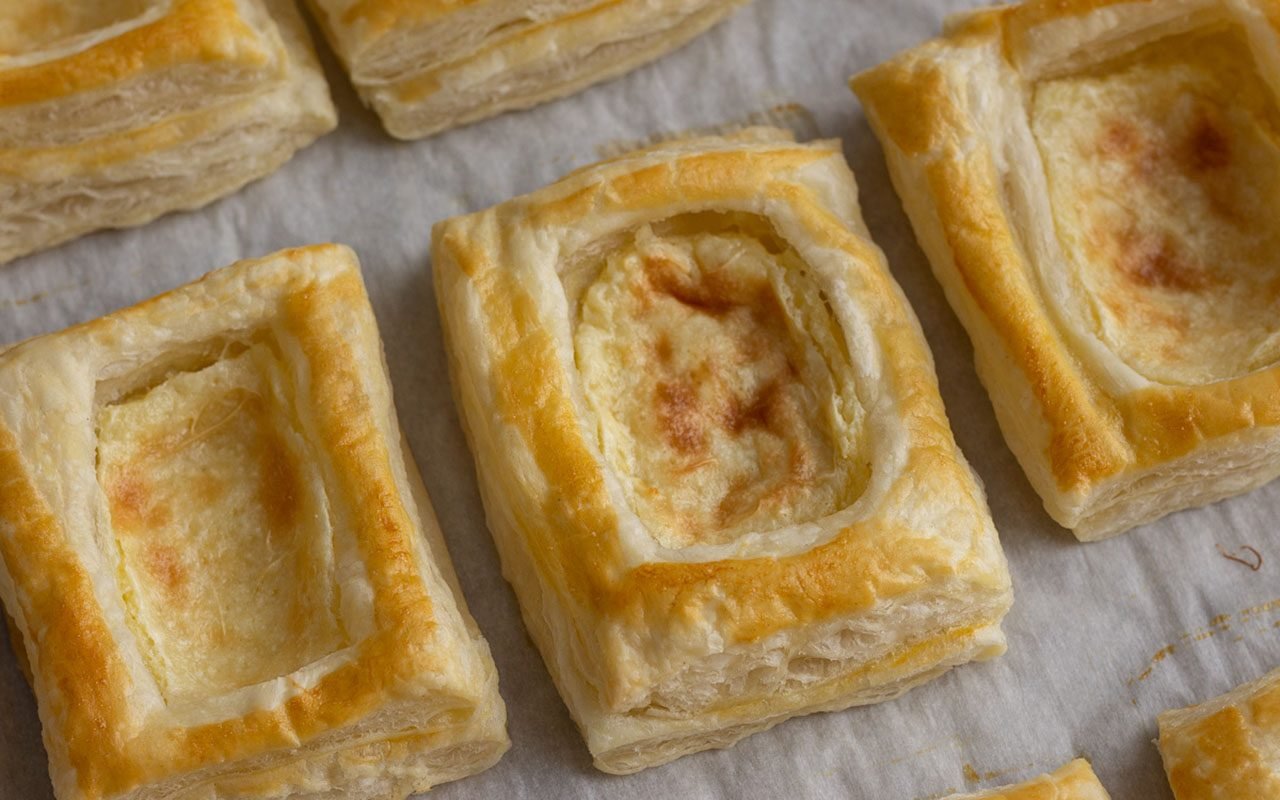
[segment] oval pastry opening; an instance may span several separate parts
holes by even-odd
[[[821,290],[800,258],[763,219],[744,215],[708,213],[686,215],[639,228],[611,245],[592,270],[596,278],[582,292],[574,335],[575,354],[587,403],[597,423],[602,451],[634,510],[658,544],[668,548],[727,543],[743,535],[816,521],[855,502],[869,479],[869,461],[861,451],[863,416],[843,335]]]
[[[1082,74],[1046,81],[1035,87],[1030,119],[1046,170],[1054,218],[1081,307],[1089,308],[1096,333],[1129,366],[1151,380],[1173,385],[1193,385],[1236,377],[1280,361],[1280,232],[1275,209],[1280,206],[1280,116],[1272,90],[1260,76],[1243,33],[1226,27],[1205,32],[1172,36]]]

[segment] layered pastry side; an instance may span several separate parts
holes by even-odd
[[[1280,796],[1280,669],[1199,705],[1164,712],[1159,715],[1159,748],[1174,796],[1178,800],[1267,800]]]
[[[428,498],[399,434],[376,327],[352,252],[324,245],[237,264],[159,298],[68,330],[28,341],[0,355],[0,589],[37,701],[58,800],[137,798],[398,798],[485,769],[506,751],[505,715],[488,649],[465,608]]]
[[[945,35],[854,78],[853,84],[883,145],[896,185],[937,276],[975,344],[976,360],[1008,442],[1055,519],[1084,539],[1105,538],[1183,508],[1205,504],[1257,487],[1280,474],[1280,232],[1272,218],[1280,193],[1280,15],[1268,0],[1061,3],[1034,1],[953,18]]]
[[[291,0],[11,0],[0,5],[0,254],[0,263],[98,229],[140,225],[170,211],[199,207],[277,169],[296,151],[336,126],[336,115],[303,21]]]
[[[343,60],[363,101],[377,112],[389,133],[400,139],[415,139],[511,110],[530,107],[620,75],[680,47],[728,15],[747,0],[517,0],[310,0],[311,7]]]
[[[797,145],[778,130],[755,130],[737,136],[667,144],[582,170],[537,193],[435,227],[433,267],[459,407],[475,457],[488,520],[529,629],[600,770],[627,774],[695,751],[724,746],[795,715],[887,700],[955,665],[1004,652],[1000,622],[1011,601],[1008,573],[981,489],[954,443],[937,390],[930,356],[917,323],[861,221],[853,179],[835,143]]]
[[[1095,774],[1087,760],[1077,759],[1051,773],[1044,774],[1026,782],[976,793],[950,795],[942,800],[1110,800],[1110,796]]]

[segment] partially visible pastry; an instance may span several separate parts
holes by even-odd
[[[304,24],[292,0],[7,0],[0,4],[0,263],[97,229],[139,225],[169,211],[199,207],[275,170],[297,150],[336,126],[336,114]]]
[[[635,772],[701,750],[725,746],[793,716],[889,700],[961,663],[997,657],[1006,647],[1000,624],[1011,602],[1010,578],[982,490],[951,435],[923,333],[861,219],[854,180],[835,141],[798,145],[778,130],[752,130],[735,137],[676,141],[583,169],[538,192],[435,226],[433,249],[435,283],[459,409],[474,453],[488,521],[529,629],[600,770]]]
[[[1052,773],[1042,775],[1027,782],[972,794],[958,794],[949,796],[942,800],[1110,800],[1110,796],[1093,771],[1088,761],[1084,759],[1077,759]]]
[[[952,18],[943,35],[854,78],[853,86],[884,146],[892,177],[935,273],[973,341],[978,372],[988,390],[1005,437],[1054,519],[1086,541],[1112,536],[1176,510],[1202,505],[1257,487],[1280,474],[1280,237],[1274,210],[1280,202],[1280,15],[1274,0],[1032,0]]]
[[[1165,712],[1159,715],[1159,749],[1176,800],[1273,800],[1280,797],[1280,669],[1200,705]]]
[[[728,15],[747,0],[479,0],[461,3],[445,0],[309,0],[365,103],[377,112],[389,133],[400,139],[414,139],[513,109],[524,108],[568,94],[624,73],[680,47]]]
[[[490,652],[463,603],[427,494],[400,435],[377,330],[354,255],[344,247],[320,245],[239,263],[147,302],[0,353],[0,588],[37,701],[55,794],[59,800],[397,798],[486,769],[506,751],[505,713]]]

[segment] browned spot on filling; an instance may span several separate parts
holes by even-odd
[[[647,256],[644,260],[645,275],[650,286],[657,293],[671,297],[683,305],[713,316],[723,315],[741,306],[750,304],[761,298],[768,286],[747,286],[733,280],[722,270],[711,271],[703,275],[702,280],[696,282],[677,264],[661,257]]]
[[[1206,109],[1200,108],[1186,143],[1186,162],[1194,172],[1205,172],[1225,169],[1231,164],[1232,156],[1231,140],[1221,124]]]
[[[1119,263],[1123,271],[1135,282],[1142,286],[1183,291],[1196,291],[1204,289],[1212,283],[1213,277],[1207,268],[1186,258],[1175,241],[1169,235],[1151,234],[1138,234],[1129,230],[1119,238]]]
[[[1125,120],[1113,119],[1108,122],[1098,144],[1099,154],[1105,158],[1131,160],[1138,155],[1144,145],[1143,137],[1140,131],[1131,123]]]
[[[152,493],[144,479],[136,475],[131,469],[125,468],[114,472],[106,488],[108,503],[114,524],[126,532],[160,527],[168,524],[171,519],[171,513],[167,506],[156,503]]]
[[[193,482],[193,487],[199,500],[207,505],[211,505],[220,501],[228,493],[228,487],[225,482],[211,475],[206,474],[197,477]]]
[[[146,573],[160,586],[171,599],[179,599],[184,593],[188,579],[188,575],[179,555],[172,547],[162,544],[151,544],[146,547],[144,562]]]
[[[258,489],[259,501],[267,517],[271,534],[278,534],[294,525],[299,511],[301,491],[300,483],[295,466],[285,445],[278,436],[265,432],[260,455],[261,463],[261,477]]]
[[[1225,172],[1232,164],[1232,143],[1228,130],[1215,109],[1201,102],[1196,106],[1189,126],[1173,136],[1149,136],[1126,119],[1112,119],[1105,124],[1096,144],[1097,155],[1105,160],[1120,161],[1132,180],[1146,184],[1167,179],[1160,176],[1183,175],[1198,184],[1215,212],[1225,220],[1238,217],[1234,188],[1229,184],[1230,174]],[[1103,233],[1118,250],[1118,266],[1131,281],[1142,286],[1186,292],[1201,291],[1215,283],[1214,273],[1207,265],[1185,254],[1174,237],[1166,232],[1128,228],[1118,233]]]
[[[686,454],[697,454],[705,449],[707,440],[696,390],[687,379],[657,383],[656,392],[659,419],[664,434],[673,447]]]
[[[768,428],[771,411],[778,397],[778,386],[776,382],[771,382],[762,387],[755,396],[744,402],[742,398],[735,396],[730,398],[724,417],[724,428],[735,434],[739,434],[749,428]]]
[[[660,335],[654,346],[654,353],[661,364],[668,365],[671,363],[674,353],[672,343],[669,336],[665,335]]]

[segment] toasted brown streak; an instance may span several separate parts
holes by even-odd
[[[301,497],[301,484],[296,466],[284,443],[276,433],[268,432],[264,437],[259,455],[260,461],[260,479],[258,489],[258,499],[267,516],[269,526],[268,531],[283,531],[293,527],[300,513]]]
[[[151,578],[162,586],[169,598],[176,601],[181,599],[182,592],[188,580],[187,570],[182,563],[181,557],[174,548],[163,544],[146,544],[145,567]]]
[[[686,374],[657,383],[655,391],[658,410],[669,441],[686,454],[705,453],[708,425],[739,435],[750,430],[769,430],[782,436],[785,397],[784,380],[792,384],[800,377],[791,353],[784,353],[781,365],[772,359],[773,374],[749,395],[731,391],[707,404],[701,402],[693,381],[715,380],[709,364],[696,375]],[[766,282],[733,280],[722,270],[703,271],[695,281],[676,264],[666,258],[646,257],[645,272],[652,295],[640,298],[646,309],[652,309],[653,295],[667,296],[689,308],[719,318],[735,313],[744,332],[737,341],[736,365],[758,364],[775,342],[790,340],[783,310]],[[661,365],[669,368],[673,355],[671,338],[661,333],[653,350]],[[807,463],[811,460],[797,456],[794,460]]]
[[[696,390],[686,380],[676,382],[659,382],[656,387],[656,397],[659,417],[667,439],[672,445],[685,454],[694,454],[702,452],[706,445],[706,434],[704,430],[701,409],[698,403]]]
[[[643,258],[646,277],[653,292],[670,297],[692,309],[713,315],[722,315],[739,308],[751,305],[768,296],[767,286],[757,283],[746,285],[742,282],[733,280],[722,270],[712,270],[701,273],[698,280],[691,278],[681,267],[670,260],[662,257],[647,256]]]
[[[1214,279],[1205,267],[1191,262],[1184,256],[1176,239],[1166,234],[1140,234],[1130,229],[1116,235],[1118,243],[1118,263],[1123,273],[1135,283],[1145,287],[1155,287],[1189,292],[1205,289]],[[1178,317],[1166,317],[1168,324],[1186,329],[1186,322]]]
[[[1192,171],[1199,173],[1224,169],[1230,165],[1232,160],[1232,148],[1230,136],[1221,123],[1215,120],[1207,110],[1201,109],[1188,140],[1186,160]]]

